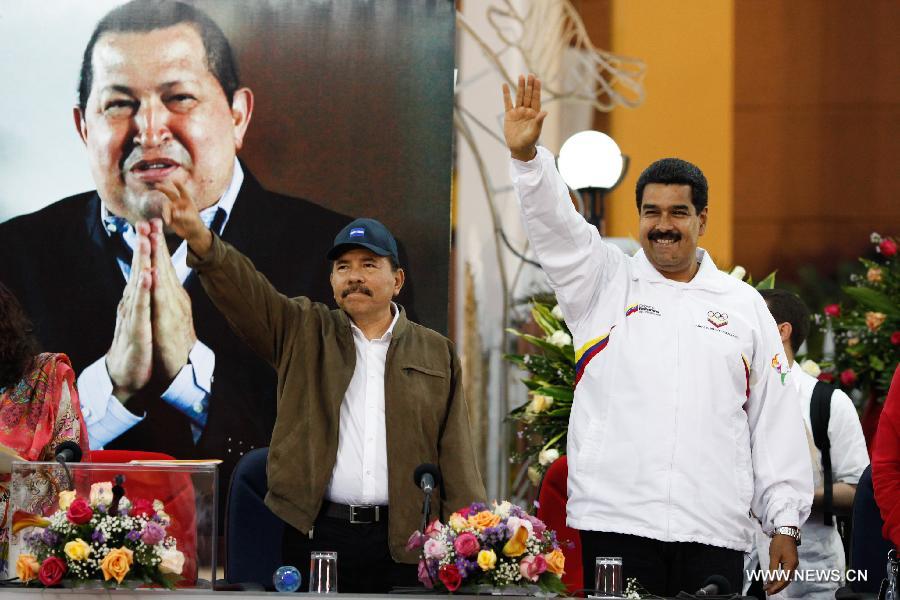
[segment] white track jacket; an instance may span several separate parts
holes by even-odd
[[[550,152],[540,147],[536,159],[526,163],[513,160],[512,175],[529,239],[554,290],[575,344],[577,382],[569,427],[567,523],[573,528],[635,535],[670,542],[695,542],[743,551],[752,549],[754,528],[749,511],[758,517],[767,533],[779,525],[801,526],[809,515],[813,493],[809,451],[794,387],[786,385],[789,369],[776,326],[761,296],[751,286],[718,270],[706,251],[698,249],[699,271],[688,284],[668,280],[655,269],[640,250],[633,258],[601,240],[600,233],[576,212]]]

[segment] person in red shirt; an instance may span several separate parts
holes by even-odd
[[[872,454],[872,475],[875,498],[884,522],[882,534],[900,550],[900,363],[897,364],[879,422]]]

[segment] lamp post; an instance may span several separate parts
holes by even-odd
[[[617,186],[623,178],[628,166],[628,158],[622,154],[616,142],[606,134],[597,131],[587,130],[575,134],[567,139],[560,150],[558,161],[559,172],[568,186],[579,193],[582,203],[582,213],[586,220],[597,227],[602,235],[606,235],[604,202],[606,194]]]

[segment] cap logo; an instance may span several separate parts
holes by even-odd
[[[365,234],[365,229],[360,227],[358,228],[352,228],[349,233],[349,237],[354,238],[359,237],[363,237]]]

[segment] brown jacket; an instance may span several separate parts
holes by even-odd
[[[214,235],[213,246],[205,259],[189,253],[188,264],[196,270],[207,293],[237,334],[278,372],[277,417],[269,449],[267,506],[279,517],[302,532],[308,532],[320,508],[335,465],[339,435],[340,407],[355,369],[356,352],[348,315],[303,297],[289,298],[276,291],[244,255]],[[433,498],[432,515],[446,518],[450,513],[472,502],[484,501],[486,494],[474,456],[459,363],[452,342],[432,330],[409,321],[402,308],[391,337],[385,368],[385,410],[388,466],[389,542],[392,557],[399,562],[416,563],[417,555],[404,549],[408,536],[421,525],[422,494],[413,482],[413,470],[421,463],[435,463],[441,469],[445,499]]]

